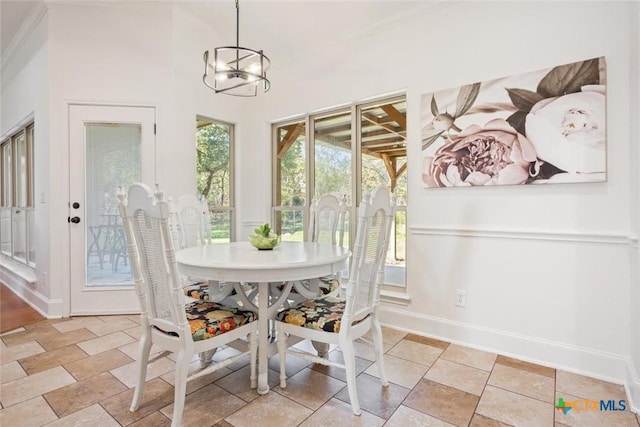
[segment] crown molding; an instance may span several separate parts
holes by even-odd
[[[36,2],[31,9],[29,13],[18,29],[14,36],[7,46],[6,50],[2,54],[2,59],[1,66],[3,69],[18,48],[22,43],[35,29],[46,15],[48,11],[47,5],[43,2]]]

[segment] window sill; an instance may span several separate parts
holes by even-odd
[[[383,289],[380,293],[380,300],[383,302],[393,303],[394,304],[407,306],[411,299],[409,295],[405,292],[393,291]]]
[[[35,285],[37,282],[37,276],[35,270],[29,267],[17,264],[16,262],[8,260],[5,258],[0,258],[0,280],[14,282],[18,281],[24,285]]]

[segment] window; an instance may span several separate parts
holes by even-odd
[[[4,256],[23,264],[35,267],[36,256],[35,251],[35,243],[33,173],[33,145],[34,127],[32,123],[22,128],[0,143],[0,174],[2,181],[0,188],[0,253]]]
[[[307,193],[306,177],[308,168],[307,163],[306,125],[303,120],[290,123],[285,123],[274,127],[275,137],[275,172],[278,185],[274,195],[275,203],[274,213],[275,215],[274,226],[276,233],[281,234],[283,241],[304,241],[304,233],[307,228],[305,220],[308,207],[306,203]]]
[[[315,115],[308,115],[286,122],[273,124],[274,191],[273,198],[274,223],[276,231],[282,234],[284,240],[303,240],[307,229],[308,209],[312,198],[331,193],[351,206],[347,218],[345,240],[352,247],[357,225],[348,218],[356,218],[357,207],[364,191],[369,191],[382,184],[395,192],[398,198],[398,206],[385,269],[385,281],[388,286],[405,286],[406,206],[407,192],[406,123],[406,97],[402,95],[349,106]]]
[[[233,179],[233,159],[234,125],[202,117],[197,117],[196,122],[197,178],[197,194],[205,199],[209,207],[211,218],[211,230],[213,242],[227,242],[235,240]]]
[[[396,286],[404,286],[405,280],[406,216],[407,185],[406,126],[406,101],[403,97],[393,100],[379,101],[358,106],[360,145],[361,183],[362,191],[370,191],[383,184],[396,193],[398,205],[389,245],[385,268],[385,284]]]

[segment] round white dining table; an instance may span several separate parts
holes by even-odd
[[[202,245],[188,248],[176,252],[176,260],[181,272],[191,277],[235,283],[246,282],[258,284],[258,302],[257,307],[259,327],[258,342],[258,393],[263,394],[268,393],[267,363],[269,355],[269,320],[274,318],[291,288],[292,281],[310,279],[335,274],[347,268],[350,252],[347,248],[326,243],[300,242],[283,242],[272,250],[258,250],[247,241],[227,243]],[[269,283],[275,286],[283,282],[288,282],[284,292],[276,301],[269,301]],[[235,288],[241,291],[241,286]]]

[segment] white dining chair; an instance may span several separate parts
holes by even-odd
[[[341,201],[335,196],[330,194],[326,194],[317,199],[313,199],[310,208],[310,216],[309,227],[306,239],[311,242],[330,243],[334,245],[344,246],[345,226],[349,208],[346,203],[346,197]],[[294,283],[294,289],[300,294],[308,298],[337,296],[340,290],[340,272],[333,275],[307,280]]]
[[[371,195],[365,193],[358,211],[358,226],[345,298],[317,298],[304,301],[279,313],[276,319],[277,345],[280,358],[280,387],[286,388],[286,353],[293,354],[306,360],[321,364],[340,367],[346,370],[347,386],[353,413],[357,415],[361,414],[356,388],[355,359],[354,341],[371,331],[375,350],[377,367],[383,387],[388,385],[384,365],[381,327],[378,318],[379,298],[380,288],[384,281],[384,266],[396,209],[395,198],[385,187],[380,186]],[[291,335],[317,342],[337,345],[343,353],[344,363],[340,363],[297,349],[288,347],[287,338]]]
[[[180,249],[212,243],[211,234],[211,218],[207,202],[193,194],[183,194],[176,200],[169,198],[170,214],[169,224],[175,249]],[[236,289],[233,283],[221,283],[217,281],[206,281],[195,277],[186,279],[185,293],[188,297],[198,300],[220,302],[231,305],[239,305]]]
[[[176,353],[174,404],[172,427],[180,426],[185,402],[187,381],[203,376],[237,361],[248,354],[250,359],[250,377],[251,387],[257,387],[256,366],[257,343],[256,339],[257,316],[254,312],[221,305],[214,302],[198,301],[187,304],[178,271],[171,234],[168,223],[170,214],[168,203],[158,189],[153,194],[146,184],[136,183],[129,187],[128,192],[119,191],[119,211],[123,224],[129,257],[133,273],[136,292],[140,303],[142,332],[138,348],[136,385],[130,411],[135,412],[139,407],[143,394],[151,347],[155,345],[161,350]],[[234,355],[189,374],[189,367],[194,355],[212,350],[237,340],[248,339],[248,350]]]
[[[311,201],[308,230],[304,241],[330,243],[334,245],[344,246],[345,226],[349,208],[346,204],[346,200],[341,201],[335,195],[327,194]],[[337,296],[340,291],[340,272],[329,276],[294,281],[285,306],[287,307],[308,299]],[[286,285],[283,284],[272,289],[276,297]]]
[[[184,194],[179,196],[177,200],[169,198],[170,210],[170,219],[169,223],[171,230],[175,248],[184,248],[211,243],[211,229],[209,208],[205,200],[202,200],[194,194]]]

